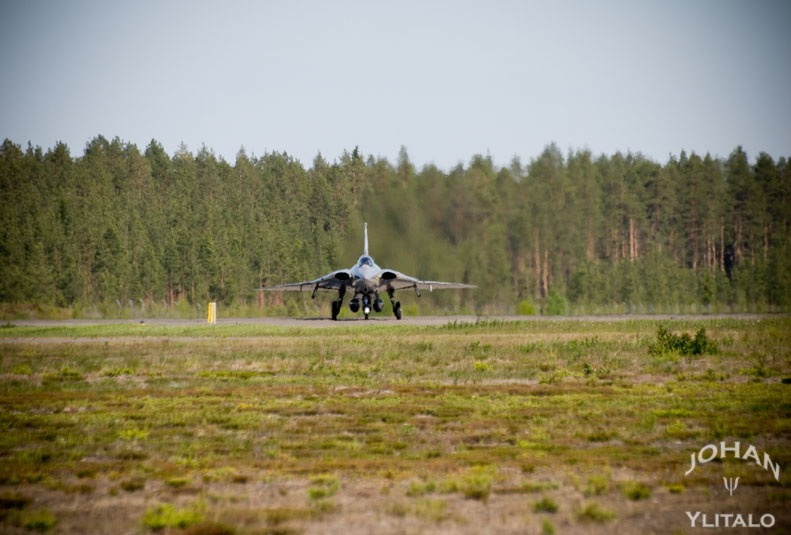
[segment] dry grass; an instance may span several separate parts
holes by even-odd
[[[51,532],[90,532],[111,522],[117,533],[139,534],[160,525],[167,531],[255,533],[374,532],[520,533],[561,532],[620,533],[645,532],[647,514],[658,532],[687,532],[686,510],[719,511],[720,506],[775,513],[780,528],[789,526],[789,478],[782,470],[780,483],[736,459],[710,465],[685,478],[690,454],[705,444],[737,440],[754,444],[785,468],[791,456],[791,384],[791,322],[787,319],[752,321],[726,320],[665,323],[671,331],[694,334],[702,326],[720,349],[716,354],[690,356],[649,350],[658,330],[656,322],[542,322],[300,330],[227,328],[216,338],[202,328],[159,329],[153,337],[130,337],[129,326],[46,330],[4,329],[0,367],[0,498],[0,530],[25,533],[24,521],[40,510],[52,515]],[[742,477],[732,501],[722,488],[722,471]],[[547,507],[534,508],[538,501],[555,509],[547,523]]]

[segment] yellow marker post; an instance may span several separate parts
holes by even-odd
[[[210,304],[209,302],[208,313],[208,318],[207,320],[208,324],[216,324],[216,302],[211,302]]]

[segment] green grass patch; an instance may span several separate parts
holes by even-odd
[[[619,485],[624,496],[629,499],[635,501],[644,500],[651,497],[651,488],[646,483],[638,481],[627,481],[629,482],[624,482]]]
[[[340,488],[340,482],[336,476],[324,474],[312,477],[310,481],[313,485],[307,489],[307,494],[310,501],[318,501],[332,496],[336,494]]]
[[[599,496],[607,494],[610,489],[610,480],[609,476],[603,475],[590,475],[587,480],[587,484],[584,490],[585,496]]]
[[[554,500],[550,498],[545,496],[540,500],[534,503],[533,507],[534,511],[540,513],[540,512],[553,513],[557,512],[559,508],[558,504]]]
[[[414,513],[417,517],[430,522],[439,523],[446,519],[447,515],[446,511],[447,507],[447,503],[445,500],[437,499],[420,499],[414,504],[413,509]]]
[[[432,481],[425,482],[413,481],[409,486],[405,494],[410,497],[418,497],[427,494],[435,492],[437,488],[435,483]]]
[[[460,478],[458,487],[465,497],[465,498],[486,501],[491,493],[492,488],[493,476],[489,468],[475,468]]]
[[[175,488],[179,488],[184,487],[188,485],[192,482],[192,478],[188,476],[181,477],[171,477],[164,480],[164,482],[167,486]]]
[[[686,489],[686,488],[684,484],[671,484],[667,486],[668,491],[672,494],[679,494],[683,493]]]
[[[45,508],[32,510],[22,513],[20,521],[21,526],[32,531],[45,532],[54,528],[58,522],[57,518],[49,511]]]
[[[178,508],[171,504],[163,504],[157,505],[146,510],[142,520],[143,527],[156,531],[166,528],[186,528],[204,521],[205,514],[203,504],[197,503],[189,508]]]
[[[127,492],[133,492],[145,489],[145,483],[146,483],[144,478],[131,478],[126,480],[125,480],[120,483],[120,488]]]
[[[577,514],[578,519],[585,522],[605,523],[615,518],[616,514],[612,511],[605,508],[595,502],[591,502],[584,506]]]

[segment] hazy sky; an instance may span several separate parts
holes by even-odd
[[[390,2],[280,1],[276,2],[76,1],[0,0],[0,135],[26,147],[28,141],[46,148],[64,140],[78,157],[89,140],[99,134],[135,143],[142,151],[153,137],[171,154],[183,142],[195,153],[203,144],[232,163],[242,145],[250,155],[284,150],[309,166],[319,150],[330,162],[352,148],[394,161],[402,144],[418,167],[431,161],[446,170],[478,153],[489,153],[500,166],[518,156],[526,163],[552,141],[562,150],[586,148],[596,153],[639,152],[662,163],[682,150],[725,156],[741,144],[752,159],[762,150],[775,157],[791,156],[791,0],[511,2],[407,1]]]

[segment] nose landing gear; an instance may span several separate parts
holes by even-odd
[[[362,298],[358,297],[361,294],[356,294],[349,302],[349,307],[352,312],[357,312],[361,308],[366,320],[368,320],[372,311],[378,312],[382,312],[384,304],[378,294],[373,295],[373,300],[371,295],[362,295]],[[346,291],[346,287],[342,286],[339,290],[338,299],[331,302],[332,314],[332,319],[336,321],[341,310],[343,301]],[[390,289],[387,292],[395,317],[399,320],[402,318],[401,305],[400,301],[396,301],[394,295],[394,290]]]
[[[363,298],[362,302],[364,315],[365,319],[368,320],[371,309],[371,301],[369,295],[364,295]]]

